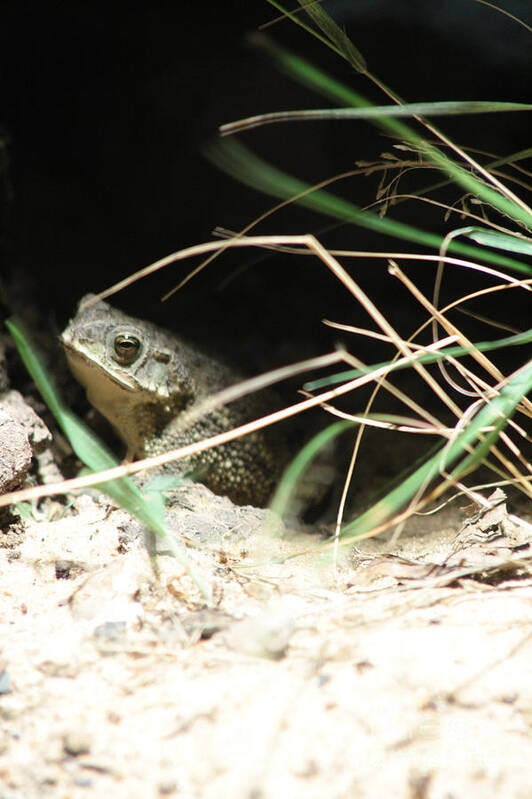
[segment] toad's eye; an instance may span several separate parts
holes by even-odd
[[[136,360],[140,352],[140,342],[138,338],[129,334],[118,334],[114,341],[114,357],[117,362],[122,365],[130,365]]]

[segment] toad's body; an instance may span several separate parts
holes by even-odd
[[[158,454],[222,432],[266,413],[271,409],[268,399],[252,396],[215,410],[187,425],[188,413],[216,392],[241,379],[239,375],[171,333],[148,322],[136,319],[89,295],[81,301],[77,314],[62,333],[62,341],[72,373],[85,388],[90,403],[110,421],[127,445],[129,457],[141,457]],[[173,463],[168,467],[180,473],[190,472],[217,493],[224,494],[239,504],[265,504],[286,459],[284,448],[275,438],[260,432]]]

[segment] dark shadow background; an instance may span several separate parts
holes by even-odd
[[[292,82],[246,44],[246,35],[278,14],[265,1],[247,4],[232,0],[222,3],[5,3],[0,13],[0,121],[7,138],[9,194],[2,233],[2,258],[7,301],[17,310],[22,302],[39,307],[44,324],[61,329],[83,293],[104,289],[127,274],[179,248],[208,240],[216,224],[238,230],[274,204],[272,200],[233,181],[205,159],[203,151],[223,122],[266,111],[324,106],[326,102]],[[182,262],[124,292],[113,300],[126,310],[166,324],[253,371],[324,350],[343,337],[321,326],[323,316],[366,326],[368,318],[319,263],[308,258],[271,257],[252,265],[257,255],[241,250],[226,254],[162,307],[158,299],[197,262]],[[425,3],[417,0],[325,3],[362,51],[373,71],[407,100],[490,99],[530,102],[530,35],[515,22],[472,0]],[[373,160],[393,145],[368,123],[320,123],[272,126],[243,135],[241,140],[290,173],[315,182],[351,168],[357,159]],[[502,155],[530,146],[530,117],[524,113],[435,121],[460,143]],[[348,266],[403,334],[412,330],[417,317],[417,306],[387,274],[385,261],[351,261]],[[377,103],[386,99],[346,64],[292,24],[283,20],[267,33],[312,60]],[[331,222],[294,206],[256,228],[263,233],[316,233]],[[322,234],[329,245],[362,249],[393,249],[398,243],[352,226]],[[510,292],[484,304],[483,312],[517,328],[528,321],[524,292]],[[396,218],[443,233],[464,222],[443,220],[442,212],[411,202],[393,211]],[[362,206],[374,200],[379,176],[342,182],[333,190]],[[487,284],[481,277],[448,269],[444,299]],[[429,291],[433,267],[408,265],[409,275]],[[402,189],[435,181],[439,175],[429,172],[401,184]],[[506,2],[505,8],[531,21],[526,2]],[[483,325],[472,334],[494,339],[499,333]],[[356,345],[370,361],[381,357],[357,341]],[[438,198],[455,202],[461,193],[453,189]],[[24,292],[12,290],[24,276]]]

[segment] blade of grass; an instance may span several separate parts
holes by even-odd
[[[351,421],[341,421],[330,425],[312,438],[299,452],[286,469],[283,475],[270,504],[270,509],[283,518],[286,512],[290,499],[294,492],[298,482],[320,451],[334,438],[356,423]]]
[[[341,533],[342,539],[351,542],[366,536],[369,532],[386,526],[387,521],[394,517],[416,493],[420,487],[429,483],[452,466],[459,458],[465,454],[463,461],[454,469],[449,477],[435,494],[440,495],[447,487],[448,481],[457,481],[480,465],[490,448],[496,441],[518,404],[532,389],[532,360],[512,375],[508,382],[501,390],[499,394],[482,408],[467,426],[453,441],[445,445],[433,456],[400,485],[358,518],[344,527]],[[482,434],[481,430],[492,427],[490,432]],[[473,452],[467,451],[474,446]]]
[[[270,4],[282,12],[283,16],[287,17],[300,27],[310,33],[340,56],[347,58],[340,47],[336,45],[325,35],[323,35],[314,29],[303,20],[300,15],[293,13],[287,9],[280,3],[276,0],[267,0]],[[360,64],[365,67],[365,61],[361,55],[362,60]],[[356,62],[351,62],[355,69],[357,69]],[[304,11],[304,6],[302,6]]]
[[[355,70],[362,73],[366,73],[367,69],[365,59],[346,34],[338,25],[323,9],[319,3],[308,3],[307,0],[299,0],[300,5],[305,12],[321,30],[329,42],[330,42],[336,47],[338,52],[353,66]]]
[[[423,116],[416,115],[415,119],[440,140],[445,145],[453,150],[459,157],[479,174],[483,180],[478,181],[478,192],[482,193],[484,201],[489,202],[489,192],[494,192],[485,184],[491,184],[496,190],[492,203],[504,214],[503,208],[497,205],[497,198],[514,204],[530,218],[523,223],[529,226],[532,222],[532,211],[523,201],[480,164],[473,159],[471,155],[456,145],[432,123],[428,122]],[[394,102],[400,105],[404,105],[404,100],[366,67],[363,74],[387,96]],[[432,151],[433,159],[437,163],[441,157],[440,166],[444,169],[446,161],[450,166],[452,162],[441,152],[424,139],[420,138],[420,146],[426,152]],[[337,25],[321,6],[318,13],[320,20],[320,26],[323,30],[325,25],[332,27]],[[463,180],[473,176],[455,164],[454,166],[458,171],[455,176],[451,175],[454,180],[460,183],[459,174],[463,172]],[[304,5],[304,11],[312,17],[312,6]],[[340,49],[340,54],[350,60],[343,45]],[[353,48],[355,47],[344,32],[344,37]],[[406,136],[410,133],[409,129],[403,125]]]
[[[270,4],[282,12],[283,16],[288,18],[297,25],[305,30],[328,47],[334,52],[347,60],[355,69],[363,74],[367,73],[366,61],[360,52],[352,43],[346,35],[330,17],[324,12],[318,17],[319,12],[313,17],[311,11],[316,4],[299,0],[301,9],[314,19],[324,33],[319,32],[303,20],[301,14],[293,13],[276,0],[266,0]]]
[[[421,102],[398,105],[373,105],[361,108],[337,108],[285,111],[264,113],[221,125],[219,129],[222,136],[229,135],[262,126],[282,122],[334,120],[350,120],[363,119],[413,117],[417,115],[432,116],[446,116],[480,114],[532,110],[532,104],[492,101],[441,101],[439,102]]]
[[[207,148],[206,154],[216,165],[245,184],[272,196],[285,199],[292,198],[298,203],[315,211],[345,222],[356,224],[386,235],[403,239],[432,248],[439,249],[444,241],[442,237],[395,220],[362,210],[352,203],[322,190],[313,192],[310,185],[268,164],[239,143],[225,141],[216,143]],[[449,243],[449,250],[465,255],[471,258],[485,260],[510,269],[532,275],[532,268],[516,260],[458,242]]]
[[[335,21],[323,9],[319,3],[308,3],[307,0],[299,0],[299,4],[305,12],[324,34],[331,43],[337,48],[339,53],[346,59],[357,72],[367,72],[366,61],[360,50],[357,49],[351,40]]]
[[[437,166],[450,176],[452,180],[513,219],[518,220],[528,227],[532,227],[532,210],[525,205],[515,195],[512,200],[498,192],[503,190],[506,195],[506,188],[499,183],[499,191],[495,190],[447,157],[443,152],[397,119],[380,115],[375,123],[387,131],[400,138],[409,142],[424,153]],[[254,36],[253,41],[261,46],[273,59],[279,68],[303,84],[323,94],[333,101],[352,106],[364,108],[371,105],[367,99],[331,77],[305,60],[287,51],[264,36]],[[460,155],[466,158],[470,165],[484,173],[484,178],[489,176],[481,166],[459,150]],[[431,132],[442,135],[432,127]],[[389,96],[396,100],[394,95],[388,91]],[[445,144],[451,144],[444,136]]]
[[[475,343],[470,347],[454,345],[435,352],[428,353],[419,357],[419,363],[426,364],[434,363],[449,357],[461,357],[470,355],[473,349],[483,352],[505,348],[509,346],[520,346],[532,342],[532,328],[527,331],[493,341],[487,341]],[[401,361],[395,365],[390,362],[381,362],[367,367],[364,371],[357,369],[345,371],[307,382],[303,387],[306,391],[313,391],[336,383],[340,383],[381,368],[390,364],[390,371],[397,371],[411,365]]]
[[[532,240],[506,234],[493,232],[484,228],[472,228],[465,235],[481,245],[502,249],[507,251],[516,252],[527,255],[532,255]]]

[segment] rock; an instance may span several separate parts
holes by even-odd
[[[17,391],[8,391],[3,394],[0,401],[0,494],[13,490],[22,485],[30,468],[33,456],[36,452],[42,452],[51,440],[51,435],[46,426],[33,410]]]
[[[234,619],[231,616],[218,608],[206,608],[201,610],[188,613],[180,616],[180,621],[187,635],[196,640],[207,640],[220,631],[228,629]]]
[[[178,784],[173,780],[170,779],[159,782],[158,787],[158,791],[159,795],[164,796],[170,795],[178,792]]]
[[[3,669],[0,673],[0,694],[6,694],[11,692],[11,680],[7,669]]]
[[[286,654],[290,640],[295,628],[294,618],[285,612],[273,611],[269,609],[261,612],[258,616],[246,619],[234,625],[225,636],[226,644],[232,649],[250,655],[272,660],[281,660]]]
[[[63,747],[65,752],[70,755],[76,757],[90,752],[92,743],[90,736],[82,729],[69,731],[63,738]]]
[[[49,445],[52,439],[51,434],[46,425],[29,404],[24,399],[18,391],[12,390],[2,395],[1,400],[1,404],[6,406],[12,413],[14,417],[24,429],[27,435],[30,444],[35,455],[42,453]]]
[[[110,622],[105,622],[99,625],[94,629],[93,634],[95,638],[105,639],[111,641],[116,641],[124,639],[124,637],[127,631],[127,625],[125,621],[114,621]]]
[[[23,426],[16,418],[8,406],[2,402],[0,406],[0,494],[13,490],[23,483],[31,465],[33,453],[27,434]]]

